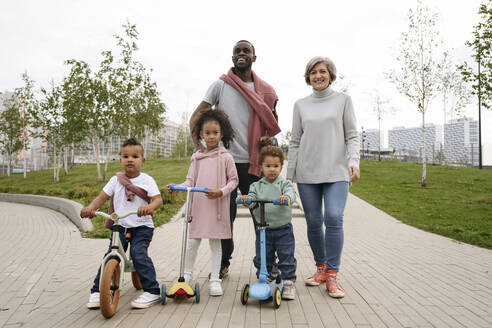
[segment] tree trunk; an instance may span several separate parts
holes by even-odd
[[[63,149],[64,149],[64,167],[65,175],[68,175],[68,153],[66,145]]]
[[[109,147],[108,147],[106,159],[104,167],[103,180],[106,181],[107,173],[108,164],[112,148],[112,137],[110,137],[109,140]]]
[[[10,175],[11,171],[11,154],[9,150],[8,152],[8,156],[7,169],[7,174],[9,178],[11,174]]]
[[[56,143],[53,143],[53,174],[54,182],[57,182],[57,173],[56,166],[57,160]]]
[[[61,161],[63,153],[63,150],[60,150],[57,157],[58,159],[56,166],[56,182],[59,182],[60,178],[59,179],[61,166]]]
[[[27,175],[27,161],[25,148],[23,152],[24,158],[24,169],[23,176],[24,174],[24,179],[26,179]]]
[[[71,147],[71,164],[73,167],[74,163],[74,142],[72,142]]]
[[[379,115],[378,124],[379,122],[378,137],[378,161],[381,161],[381,118]],[[378,109],[379,111],[379,108]]]
[[[421,185],[422,187],[426,187],[426,156],[425,137],[425,110],[423,110],[422,113],[422,150],[423,148],[422,155],[422,165],[423,163],[422,170],[422,178]]]
[[[98,137],[96,132],[94,129],[93,134],[93,146],[96,159],[97,175],[97,181],[102,181],[101,169],[100,164],[100,159],[98,143]]]

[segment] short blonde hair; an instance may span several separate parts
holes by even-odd
[[[335,65],[331,59],[327,57],[316,56],[309,61],[306,66],[304,77],[305,77],[306,84],[311,85],[310,80],[310,73],[314,67],[315,66],[319,63],[324,63],[326,66],[330,75],[330,84],[336,80],[337,74],[336,66]]]

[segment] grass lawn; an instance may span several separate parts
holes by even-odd
[[[484,170],[427,165],[427,188],[420,187],[422,164],[370,161],[361,161],[361,180],[351,186],[350,192],[403,222],[421,229],[485,248],[492,249],[492,170]]]
[[[47,170],[28,173],[27,178],[23,179],[23,174],[14,174],[10,178],[5,175],[0,175],[0,192],[34,194],[62,197],[74,200],[86,206],[100,193],[106,182],[97,183],[97,173],[95,165],[86,165],[70,168],[67,177],[61,170],[59,183],[53,183],[53,170]],[[176,196],[169,196],[164,186],[170,183],[180,183],[184,181],[190,163],[189,159],[160,159],[147,161],[141,170],[153,177],[156,181],[160,189],[164,203],[163,207],[154,214],[154,222],[157,227],[168,222],[184,203],[186,194],[181,193]],[[93,219],[94,230],[83,235],[93,238],[108,238],[111,232],[104,228],[104,218],[98,217]],[[108,179],[119,171],[123,171],[118,161],[108,165]],[[108,211],[109,201],[102,207],[102,211]]]

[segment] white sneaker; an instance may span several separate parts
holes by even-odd
[[[91,309],[95,309],[100,307],[100,294],[99,292],[95,292],[90,294],[89,300],[87,304],[87,308]]]
[[[185,280],[186,283],[189,284],[190,284],[193,279],[192,273],[188,272],[184,272],[183,276]]]
[[[131,306],[134,308],[138,308],[142,309],[143,308],[147,308],[161,301],[161,296],[158,294],[153,294],[146,292],[142,293],[138,298],[131,302]]]
[[[223,295],[223,293],[221,285],[221,281],[220,279],[212,278],[210,281],[210,296],[219,296]]]

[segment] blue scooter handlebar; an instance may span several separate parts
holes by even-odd
[[[246,202],[242,201],[239,197],[235,199],[237,204],[249,205],[253,202],[260,203],[272,203],[275,205],[284,206],[288,206],[290,205],[290,201],[288,199],[282,203],[279,202],[278,198],[268,199],[253,199],[250,197],[248,197],[248,199]]]
[[[179,191],[186,192],[188,189],[189,188],[191,192],[201,192],[205,193],[208,192],[209,188],[205,187],[204,188],[196,187],[190,187],[182,186],[170,185],[169,187],[171,191]]]

